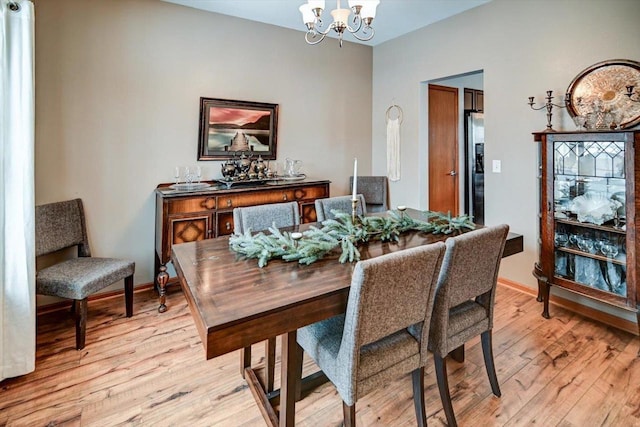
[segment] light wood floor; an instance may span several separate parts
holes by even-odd
[[[179,287],[173,284],[168,293],[168,312],[158,315],[156,297],[151,289],[136,293],[133,319],[124,318],[124,301],[122,297],[90,302],[86,349],[75,351],[73,323],[65,312],[45,314],[39,318],[36,372],[0,383],[0,425],[33,426],[79,425],[86,426],[140,425],[147,426],[263,426],[263,421],[249,390],[240,376],[238,351],[207,362],[190,313]],[[478,340],[468,345],[465,364],[449,363],[449,379],[454,408],[460,426],[508,425],[573,426],[623,426],[640,425],[640,363],[638,338],[552,306],[552,320],[540,317],[541,306],[530,296],[499,285],[494,328],[494,351],[503,398],[493,397],[486,375]],[[410,377],[406,376],[361,399],[357,406],[357,420],[360,426],[415,426]],[[296,417],[298,426],[339,426],[342,420],[341,400],[328,382],[296,405]],[[431,362],[425,377],[425,394],[430,426],[445,424]],[[263,345],[254,347],[255,363],[261,360]],[[313,371],[313,364],[307,360],[304,370]]]

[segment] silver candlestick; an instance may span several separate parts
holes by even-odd
[[[632,102],[640,102],[640,93],[637,92],[637,90],[634,94],[634,87],[633,85],[629,85],[625,87],[627,91],[625,94]],[[632,96],[634,96],[634,95],[638,97],[638,99],[633,99]]]
[[[552,127],[552,111],[553,107],[562,108],[566,108],[571,102],[571,97],[569,93],[565,94],[565,105],[554,104],[553,99],[552,90],[547,91],[546,103],[539,107],[534,107],[534,97],[529,97],[529,101],[528,103],[531,108],[536,111],[541,110],[546,108],[547,112],[547,126],[545,132],[556,132]]]
[[[351,200],[352,210],[352,222],[355,224],[357,216],[357,213],[358,199],[353,199]]]

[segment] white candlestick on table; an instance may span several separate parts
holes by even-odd
[[[353,189],[352,200],[356,200],[357,190],[357,158],[355,158],[354,163],[353,182]]]

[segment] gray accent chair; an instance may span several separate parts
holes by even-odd
[[[36,294],[46,295],[72,299],[72,311],[75,317],[76,329],[76,349],[83,349],[85,344],[88,296],[124,278],[126,316],[131,317],[133,313],[133,277],[135,269],[135,262],[120,259],[92,257],[88,241],[84,211],[81,199],[72,200],[36,206],[35,211],[35,234],[36,256],[40,257],[69,247],[78,246],[78,257],[66,260],[40,270],[36,273]]]
[[[233,210],[234,226],[234,234],[241,235],[249,230],[257,232],[266,230],[274,225],[278,228],[299,225],[300,221],[299,207],[297,202],[290,202],[286,203],[277,203],[236,208]],[[266,370],[265,387],[267,392],[273,391],[274,387],[276,337],[267,339],[265,347],[265,364]],[[245,377],[245,369],[251,365],[251,346],[244,348],[241,352],[241,375]]]
[[[498,272],[509,228],[505,224],[497,226],[478,229],[446,240],[446,251],[438,281],[429,339],[429,350],[433,352],[437,381],[442,402],[448,425],[453,427],[457,425],[451,402],[446,367],[446,357],[451,353],[453,360],[464,361],[464,343],[480,334],[485,365],[493,393],[497,398],[501,395],[494,364],[492,341],[493,314]]]
[[[315,199],[315,206],[317,221],[320,222],[330,219],[336,218],[330,210],[335,210],[342,211],[350,214],[352,211],[352,203],[351,205],[352,195],[342,196],[320,199]],[[364,196],[361,194],[357,194],[358,203],[357,210],[357,215],[365,215],[367,212],[366,202]]]
[[[244,234],[249,228],[254,232],[263,231],[274,225],[278,228],[291,226],[300,224],[300,220],[299,207],[297,202],[290,202],[286,203],[278,203],[236,208],[233,210],[234,230],[234,234],[239,235]]]
[[[379,212],[384,212],[388,210],[388,181],[386,176],[357,176],[357,190],[364,196],[366,203],[367,211],[372,213]],[[349,182],[349,188],[353,188],[353,176],[351,176]]]
[[[357,263],[353,272],[346,313],[305,327],[298,330],[297,341],[302,348],[316,363],[334,385],[343,401],[344,426],[355,426],[355,405],[357,400],[367,394],[408,373],[412,372],[414,403],[418,425],[426,426],[426,414],[424,402],[424,368],[428,358],[427,344],[436,283],[444,252],[444,243],[437,243],[387,254]],[[408,328],[416,324],[421,326],[422,335],[416,336],[409,333]]]

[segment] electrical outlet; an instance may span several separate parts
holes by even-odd
[[[501,173],[501,160],[493,160],[492,163],[492,172],[495,173]]]

